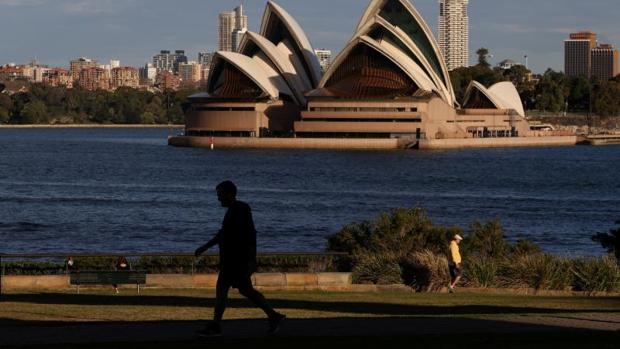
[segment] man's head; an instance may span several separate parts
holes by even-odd
[[[236,201],[237,188],[233,182],[228,180],[220,183],[216,187],[218,199],[223,207],[230,207],[230,205]]]
[[[463,239],[463,237],[461,235],[457,234],[456,234],[453,239],[458,243],[460,243]]]

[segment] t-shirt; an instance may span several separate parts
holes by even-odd
[[[219,243],[220,265],[221,270],[244,272],[249,268],[256,264],[256,232],[251,212],[250,205],[240,201],[235,201],[228,209],[225,215],[219,235]]]
[[[452,240],[449,247],[450,251],[449,257],[449,261],[455,264],[460,264],[461,262],[461,257],[458,244],[455,240]]]

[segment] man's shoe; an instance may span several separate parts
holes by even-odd
[[[200,337],[217,337],[222,335],[222,332],[220,324],[216,322],[210,322],[210,323],[206,325],[204,329],[194,332]]]
[[[267,333],[270,335],[276,334],[280,329],[284,320],[286,317],[284,314],[276,313],[277,314],[269,318],[269,329]]]

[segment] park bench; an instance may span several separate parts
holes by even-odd
[[[140,293],[140,285],[146,284],[146,271],[130,271],[124,270],[122,271],[72,271],[70,274],[70,284],[77,286],[77,293],[79,294],[81,285],[108,285],[135,284],[137,287],[137,292]]]

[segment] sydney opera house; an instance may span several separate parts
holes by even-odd
[[[409,0],[371,0],[351,38],[326,72],[322,73],[318,59],[304,31],[290,14],[272,0],[267,3],[259,33],[247,32],[241,41],[238,52],[217,52],[214,57],[206,92],[191,96],[191,107],[186,116],[185,137],[287,138],[340,139],[398,139],[405,143],[425,139],[460,139],[526,136],[529,130],[520,98],[514,86],[508,81],[487,88],[476,82],[472,82],[463,101],[457,101],[444,60],[431,30]]]

